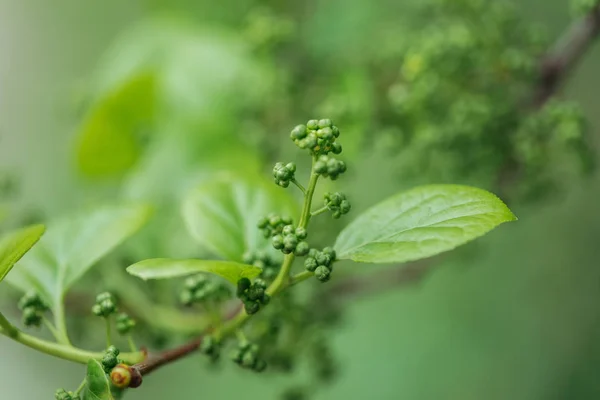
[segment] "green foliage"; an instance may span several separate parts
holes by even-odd
[[[184,201],[183,214],[188,230],[201,246],[216,256],[231,260],[241,261],[245,251],[266,250],[268,243],[255,227],[261,218],[268,213],[273,211],[292,216],[298,208],[297,203],[286,191],[278,190],[272,183],[256,178],[250,178],[244,179],[231,176],[218,177],[199,186],[188,195]]]
[[[3,235],[0,239],[0,281],[2,281],[11,270],[16,263],[34,246],[45,232],[45,227],[42,225],[36,225],[25,228]]]
[[[116,89],[114,93],[108,93],[90,109],[82,124],[78,144],[77,162],[82,172],[91,177],[108,177],[121,174],[129,169],[136,163],[142,152],[143,135],[149,133],[143,131],[152,128],[156,97],[154,76],[142,74],[133,78]]]
[[[87,383],[83,391],[83,400],[113,400],[114,398],[111,393],[110,383],[108,378],[101,363],[96,360],[88,360],[86,379]]]
[[[90,212],[80,213],[71,217],[66,217],[49,223],[47,233],[41,242],[20,261],[18,266],[8,278],[9,283],[24,291],[35,289],[54,308],[60,304],[64,294],[90,267],[139,229],[148,220],[150,213],[146,206],[114,206],[98,208]]]
[[[516,220],[515,216],[495,195],[480,189],[456,185],[430,185],[416,188],[392,197],[373,207],[358,217],[341,232],[336,242],[335,248],[340,259],[349,259],[360,262],[386,263],[411,261],[428,257],[452,249],[486,233],[501,223]]]
[[[245,277],[249,278],[253,278],[257,276],[261,273],[261,269],[255,266],[242,264],[235,262],[211,260],[199,260],[191,259],[187,260],[165,259],[149,259],[133,264],[127,268],[127,272],[135,276],[145,280],[154,279],[164,279],[175,278],[205,272],[217,275],[235,284],[240,279]]]
[[[571,0],[571,7],[573,14],[577,15],[577,16],[581,15],[585,15],[589,13],[596,7],[600,6],[600,0]]]

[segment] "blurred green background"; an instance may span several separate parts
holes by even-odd
[[[340,184],[351,194],[357,211],[413,183],[444,181],[475,183],[498,192],[491,183],[497,164],[461,166],[483,172],[466,178],[458,167],[444,167],[401,180],[396,172],[410,161],[398,162],[393,133],[375,134],[395,121],[376,113],[377,96],[363,88],[370,85],[369,70],[394,60],[378,53],[408,46],[420,24],[429,27],[432,18],[413,9],[420,1],[314,0],[282,4],[266,1],[124,1],[82,2],[73,0],[37,1],[0,0],[0,169],[18,177],[18,194],[8,205],[10,224],[20,223],[12,214],[37,219],[68,212],[71,208],[115,198],[153,200],[162,207],[160,224],[174,232],[170,240],[178,243],[176,196],[213,169],[258,169],[270,175],[268,165],[276,158],[296,157],[287,136],[290,128],[320,112],[342,116],[334,120],[342,130],[346,156],[356,173]],[[600,399],[600,382],[596,377],[600,362],[600,272],[597,257],[600,234],[599,183],[597,172],[584,178],[564,173],[572,164],[559,158],[539,167],[559,180],[561,189],[537,195],[534,201],[516,195],[507,199],[520,222],[504,226],[433,271],[419,284],[354,301],[345,312],[343,325],[331,333],[341,374],[333,384],[315,393],[317,399],[580,399]],[[142,388],[127,395],[130,399],[209,398],[273,399],[297,377],[256,376],[229,366],[212,371],[196,356],[148,376]],[[4,399],[48,399],[57,387],[77,387],[83,372],[81,367],[51,359],[1,338],[0,369]],[[569,78],[563,97],[578,102],[589,123],[588,145],[596,148],[599,131],[600,45],[590,50]],[[572,20],[567,2],[555,0],[529,0],[518,2],[516,12],[525,25],[542,24],[551,42]],[[187,247],[173,244],[130,250],[133,257],[187,254]],[[128,150],[118,154],[93,135],[114,131],[113,145]],[[375,267],[347,264],[347,275]],[[444,154],[413,152],[418,155],[444,160]],[[467,150],[458,148],[447,154],[462,158]],[[421,22],[407,23],[416,14]]]

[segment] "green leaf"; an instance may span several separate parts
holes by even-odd
[[[90,358],[87,365],[87,372],[86,377],[87,383],[83,391],[83,400],[113,400],[114,398],[111,393],[110,388],[110,382],[99,361]]]
[[[139,229],[149,219],[150,211],[148,207],[136,205],[104,207],[49,223],[47,233],[37,246],[22,259],[15,270],[7,278],[8,282],[25,291],[34,288],[45,296],[52,306],[60,304],[63,295],[92,265]]]
[[[89,177],[106,177],[119,175],[126,171],[135,164],[142,151],[141,139],[143,134],[147,134],[147,130],[152,128],[154,115],[155,97],[155,81],[153,76],[145,74],[134,77],[110,93],[90,109],[83,122],[77,145],[77,162],[81,171]]]
[[[17,261],[19,261],[38,241],[45,232],[45,227],[42,225],[34,225],[4,235],[0,240],[0,280],[1,282],[11,270]]]
[[[268,242],[256,226],[260,218],[272,212],[293,217],[298,214],[298,203],[289,194],[294,188],[286,190],[277,186],[272,182],[257,178],[237,178],[230,175],[223,175],[198,186],[185,198],[182,210],[184,219],[188,230],[201,246],[220,258],[231,260],[241,261],[244,251],[268,248]]]
[[[517,219],[504,203],[493,194],[483,190],[466,186],[452,185],[431,185],[419,187],[394,196],[373,207],[361,215],[342,231],[336,241],[335,248],[340,259],[349,259],[360,262],[385,263],[412,261],[432,256],[455,248],[486,233],[502,223]]]
[[[234,284],[241,278],[246,277],[251,279],[256,277],[262,272],[261,268],[250,265],[242,264],[234,262],[210,260],[203,260],[189,259],[185,260],[167,259],[150,259],[139,262],[128,267],[127,272],[135,276],[145,280],[152,279],[163,279],[180,277],[192,274],[204,272],[217,275],[226,279]]]

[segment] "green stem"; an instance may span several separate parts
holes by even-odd
[[[60,332],[56,329],[50,320],[49,320],[45,317],[44,316],[42,320],[44,324],[51,333],[56,340],[59,341],[60,341],[61,336]]]
[[[326,206],[323,207],[312,212],[311,213],[311,217],[313,217],[321,214],[328,211],[330,209]]]
[[[305,270],[292,276],[287,286],[288,287],[295,285],[314,276],[314,272],[309,271]]]
[[[295,178],[290,181],[295,185],[301,190],[303,194],[306,194],[306,190]]]
[[[57,341],[62,344],[69,346],[72,346],[71,342],[68,336],[67,329],[65,313],[64,302],[64,297],[61,295],[56,299],[55,304],[55,308],[53,309],[54,319],[54,325],[56,329],[57,333]]]
[[[292,253],[285,256],[280,270],[277,276],[271,284],[266,290],[266,293],[271,296],[277,295],[283,289],[290,285],[290,272],[296,256]],[[311,212],[312,199],[314,195],[319,177],[314,171],[314,165],[317,157],[313,157],[312,169],[310,179],[304,197],[304,203],[298,226],[306,229],[310,220]],[[220,341],[225,337],[233,333],[241,327],[250,317],[243,308],[238,315],[215,331],[214,337]]]
[[[131,334],[128,334],[127,337],[127,339],[131,352],[137,352],[138,350],[136,345]]]
[[[0,333],[11,338],[17,342],[33,349],[52,356],[66,360],[82,364],[86,364],[89,359],[96,359],[100,361],[105,354],[98,352],[90,352],[67,345],[46,341],[17,330],[16,333],[10,334],[3,328]],[[122,353],[118,356],[129,364],[134,364],[140,362],[145,358],[144,353],[140,352]]]
[[[8,321],[0,311],[0,327],[2,328],[1,332],[5,335],[12,338],[17,337],[19,333],[19,330]]]
[[[85,386],[87,382],[87,379],[84,378],[84,379],[80,385],[76,390],[74,393],[77,396],[81,393]]]
[[[111,346],[112,342],[111,337],[111,322],[110,317],[106,317],[105,319],[106,331],[106,336],[107,348]]]

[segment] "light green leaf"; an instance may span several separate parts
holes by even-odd
[[[83,173],[91,177],[100,177],[115,176],[125,172],[135,164],[142,150],[140,134],[148,134],[147,130],[151,129],[153,124],[155,100],[155,78],[147,73],[134,77],[110,93],[90,109],[84,119],[77,145],[77,162],[80,169]]]
[[[426,258],[457,247],[486,233],[502,223],[516,220],[515,216],[501,200],[493,194],[483,190],[466,186],[452,185],[430,185],[416,188],[394,196],[375,206],[358,217],[342,231],[336,241],[335,248],[340,259],[349,259],[360,262],[382,263],[405,262]]]
[[[34,225],[6,234],[0,238],[0,281],[2,281],[12,268],[38,241],[45,231],[45,227],[42,225]]]
[[[90,359],[87,364],[86,385],[83,391],[83,400],[113,400],[114,398],[111,393],[109,380],[102,367],[99,361],[92,359]]]
[[[127,272],[135,276],[145,280],[152,279],[163,279],[180,277],[192,274],[204,272],[214,274],[222,277],[235,284],[240,279],[246,277],[251,279],[256,277],[261,273],[262,269],[251,265],[242,264],[234,262],[211,260],[203,260],[189,259],[185,260],[169,259],[150,259],[139,262],[128,267]]]
[[[240,261],[244,253],[249,250],[267,249],[268,242],[256,226],[260,218],[272,212],[292,217],[298,215],[298,204],[290,194],[290,190],[286,190],[277,186],[273,183],[259,178],[237,178],[230,175],[222,175],[197,187],[185,198],[182,210],[187,229],[200,245],[215,255],[224,259]]]
[[[138,230],[149,218],[150,212],[149,207],[136,205],[104,207],[49,223],[47,233],[37,246],[23,258],[13,272],[7,278],[8,282],[25,291],[33,288],[43,294],[53,307],[61,302],[63,294],[97,261]]]

